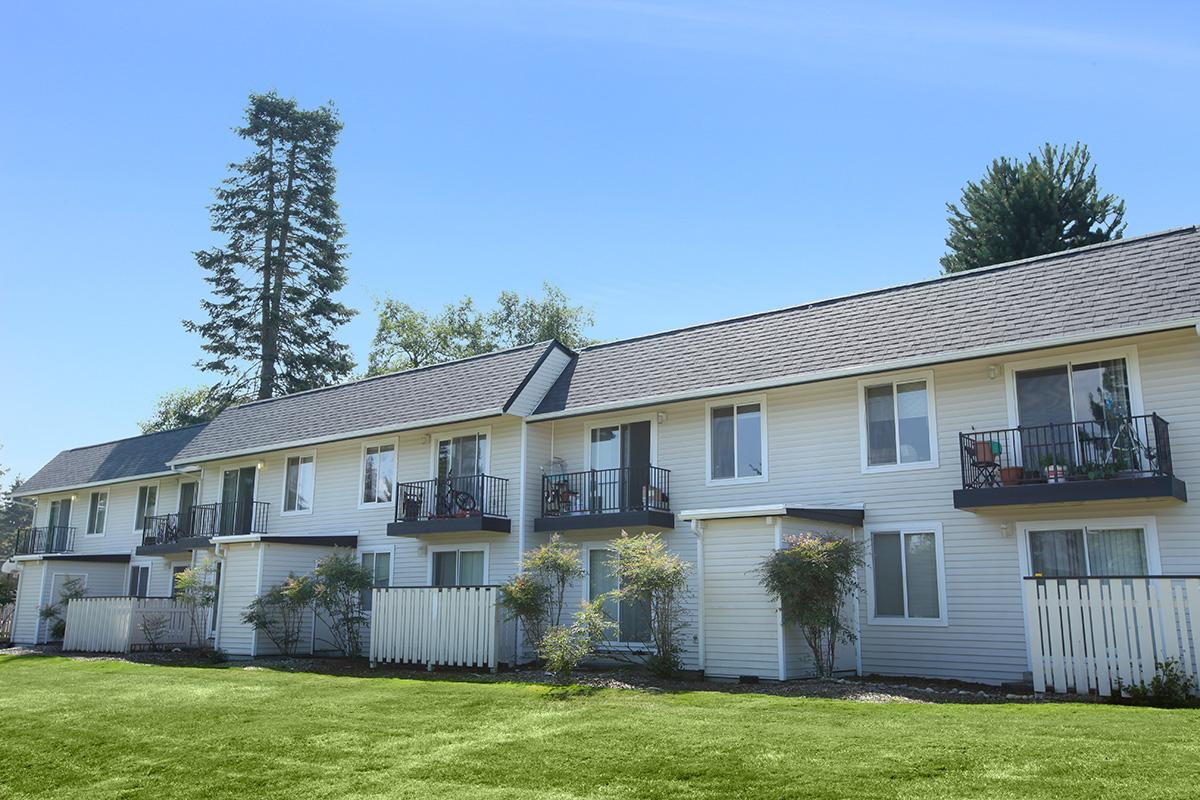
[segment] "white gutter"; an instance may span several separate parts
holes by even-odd
[[[153,478],[169,477],[175,474],[172,470],[128,476],[106,480],[56,487],[26,491],[22,490],[13,493],[13,498],[28,497],[70,491],[105,485],[145,480]]]
[[[528,430],[528,424],[522,419],[521,426],[520,451],[520,467],[518,484],[519,498],[517,511],[518,515],[518,537],[517,574],[521,573],[523,567],[525,551],[526,484]],[[514,627],[516,632],[516,640],[514,649],[515,661],[520,664],[524,653],[523,640],[520,621],[518,618]]]
[[[678,519],[686,521],[699,521],[717,519],[731,519],[753,517],[767,517],[786,516],[789,508],[805,508],[856,511],[865,509],[862,503],[851,504],[814,502],[798,502],[796,503],[685,510],[678,513]]]
[[[952,351],[808,373],[798,373],[753,381],[704,387],[685,391],[660,394],[582,406],[563,410],[530,415],[527,419],[532,422],[723,395],[740,393],[920,367],[1048,348],[1192,327],[1200,334],[1200,319],[1181,319],[1120,328],[1114,328]]]
[[[700,520],[691,520],[691,526],[692,532],[696,539],[697,556],[698,612],[697,616],[698,628],[697,646],[698,654],[698,660],[701,673],[706,670],[705,623],[705,595],[704,591],[705,579],[703,540],[703,530],[704,522]]]

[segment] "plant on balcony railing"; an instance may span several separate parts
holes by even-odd
[[[396,499],[396,522],[405,522],[485,516],[492,517],[506,517],[507,479],[481,474],[466,476],[454,476],[400,484]]]
[[[544,475],[543,480],[542,516],[547,517],[577,514],[604,514],[634,511],[670,511],[670,471],[662,468],[650,466],[636,466]]]

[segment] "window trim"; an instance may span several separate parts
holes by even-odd
[[[158,516],[159,507],[161,495],[161,481],[152,481],[154,482],[140,483],[135,487],[134,498],[134,515],[132,532],[135,534],[142,534],[144,530],[139,524],[138,513],[139,499],[142,488],[151,486],[155,487],[156,492],[155,499],[155,512],[152,516]]]
[[[96,489],[88,492],[88,509],[86,517],[85,530],[85,536],[90,537],[101,537],[105,536],[109,514],[109,502],[111,499],[111,493],[106,489]],[[101,494],[105,496],[105,510],[103,524],[98,531],[91,531],[90,528],[92,523],[91,510],[91,506],[92,496]],[[135,498],[135,514],[136,512],[136,496]]]
[[[651,466],[658,466],[658,413],[647,414],[643,412],[616,416],[608,416],[602,417],[597,421],[591,421],[584,425],[583,437],[584,469],[589,472],[592,468],[592,458],[591,437],[594,430],[601,428],[615,427],[638,422],[650,422],[650,458]]]
[[[145,599],[152,597],[151,590],[154,569],[153,571],[153,561],[139,561],[135,562],[131,561],[127,570],[125,583],[128,597]],[[130,593],[134,570],[146,569],[146,595],[137,595]]]
[[[1130,412],[1132,416],[1140,416],[1145,414],[1142,395],[1140,369],[1136,344],[1116,347],[1059,354],[1061,355],[1005,362],[1005,390],[1009,427],[1014,428],[1020,426],[1016,387],[1016,372],[1058,366],[1071,366],[1078,363],[1088,363],[1121,358],[1125,360],[1129,383],[1130,399]],[[1073,390],[1072,386],[1072,409],[1074,414]]]
[[[490,425],[482,426],[461,427],[443,430],[431,433],[430,440],[430,456],[429,479],[434,480],[438,477],[438,450],[440,442],[462,436],[477,435],[485,435],[487,440],[487,449],[481,474],[490,474],[492,452],[495,443]],[[399,476],[396,477],[399,483]]]
[[[386,584],[382,587],[377,587],[372,584],[372,588],[385,588],[394,585],[396,565],[396,549],[395,545],[376,545],[372,546],[364,546],[356,548],[356,554],[359,566],[362,566],[362,556],[368,554],[374,554],[385,553],[389,555],[389,571]],[[369,614],[373,613],[373,605],[371,609],[365,609],[365,613]],[[372,565],[372,574],[374,577],[374,562]]]
[[[610,542],[588,542],[581,545],[584,574],[581,587],[581,596],[585,602],[591,602],[590,583],[590,554],[594,551],[603,551],[614,552]],[[617,639],[603,641],[599,643],[599,649],[609,651],[654,652],[654,646],[652,641],[642,642],[624,642]],[[617,634],[620,636],[619,617],[617,623]]]
[[[315,448],[309,450],[288,452],[283,454],[283,469],[280,506],[280,515],[284,517],[312,515],[315,504],[315,498],[317,479],[316,473],[317,465],[317,452]],[[303,458],[307,456],[312,458],[312,495],[308,509],[287,510],[288,474],[288,463],[291,458]],[[257,479],[256,481],[256,494],[257,492]]]
[[[1029,541],[1029,533],[1044,530],[1087,529],[1139,528],[1143,530],[1146,553],[1146,565],[1151,575],[1162,575],[1162,568],[1156,520],[1154,516],[1137,517],[1084,518],[1076,517],[1066,517],[1058,519],[1022,521],[1016,523],[1020,572],[1021,578],[1032,577]]]
[[[61,501],[66,500],[70,503],[66,524],[60,527],[70,527],[75,511],[75,504],[74,495],[67,494],[49,500],[46,505],[47,511],[47,515],[45,519],[45,525],[49,527],[51,516],[51,508],[55,502],[61,503]]]
[[[189,483],[194,483],[196,487],[193,504],[196,505],[201,505],[201,494],[202,488],[200,478],[193,479],[187,478],[179,481],[176,488],[176,500],[177,514],[182,514],[186,512],[182,505],[183,492],[182,490],[183,486]]]
[[[931,369],[862,379],[857,382],[859,417],[860,465],[862,474],[869,474],[934,469],[939,468],[939,457],[934,373]],[[895,433],[897,440],[897,462],[892,464],[869,465],[869,448],[865,392],[868,388],[890,384],[892,386],[894,410],[897,396],[896,385],[924,381],[926,385],[929,432],[930,459],[926,461],[903,463],[899,461],[899,419],[898,410],[895,417]]]
[[[384,438],[365,440],[361,443],[359,460],[357,466],[358,474],[356,503],[359,510],[375,510],[394,507],[399,483],[399,471],[400,467],[399,458],[399,437],[392,436]],[[375,502],[367,503],[363,502],[363,492],[365,488],[365,466],[366,452],[369,447],[379,447],[392,444],[395,457],[396,473],[393,477],[392,500],[385,502]]]
[[[705,434],[705,483],[709,486],[723,486],[762,483],[769,481],[768,424],[768,411],[767,398],[765,394],[729,397],[708,401],[705,406],[704,424]],[[737,406],[759,404],[760,408],[760,442],[763,469],[761,475],[738,477],[736,473],[737,448],[736,425]],[[712,409],[734,405],[735,457],[735,476],[727,478],[713,478],[712,473]]]
[[[865,564],[865,585],[868,597],[868,624],[882,626],[911,627],[945,627],[949,625],[946,588],[943,528],[941,522],[913,522],[893,523],[879,522],[864,526]],[[875,533],[899,533],[901,537],[902,572],[901,581],[907,598],[907,571],[903,561],[904,555],[903,538],[904,534],[933,533],[935,537],[935,553],[938,583],[939,617],[934,618],[877,616],[875,606],[873,537]]]
[[[490,575],[490,543],[464,543],[427,545],[427,566],[426,585],[434,588],[433,580],[434,570],[434,554],[438,552],[463,551],[474,552],[483,551],[483,585],[489,585]],[[456,557],[456,581],[461,565]],[[456,588],[454,587],[434,587],[438,588]]]

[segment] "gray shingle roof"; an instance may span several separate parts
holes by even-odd
[[[1192,226],[880,290],[590,347],[583,349],[541,402],[536,414],[569,413],[599,407],[625,405],[755,383],[798,382],[835,371],[868,372],[871,367],[929,357],[929,364],[988,347],[1033,344],[1051,339],[1177,321],[1186,325],[1200,319],[1200,232]]]
[[[91,484],[113,482],[134,477],[168,473],[167,463],[204,428],[202,424],[62,451],[47,464],[22,484],[17,495],[24,496],[60,489],[70,489]]]
[[[501,413],[552,348],[561,346],[554,342],[544,342],[489,354],[236,406],[225,410],[177,454],[173,463],[192,463],[230,454],[262,452],[294,444],[333,440],[435,424],[445,421],[486,417]]]

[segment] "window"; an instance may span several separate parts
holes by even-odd
[[[130,571],[129,596],[133,597],[144,598],[148,596],[150,569],[150,565],[132,565]]]
[[[65,528],[70,525],[70,521],[72,506],[72,500],[69,498],[51,501],[49,506],[48,525],[51,529],[61,528]],[[51,535],[55,535],[54,530]]]
[[[486,584],[486,555],[483,549],[442,549],[431,551],[431,585],[444,587],[463,586],[477,586]]]
[[[1142,527],[1116,527],[1067,524],[1050,528],[1029,529],[1027,535],[1030,574],[1034,576],[1055,577],[1113,576],[1136,576],[1150,574],[1146,529]]]
[[[766,479],[765,448],[765,427],[761,402],[709,406],[709,480]]]
[[[173,565],[171,574],[170,597],[173,598],[177,595],[177,588],[176,584],[177,578],[181,573],[185,572],[190,568],[186,565]]]
[[[394,444],[382,444],[363,448],[362,488],[360,498],[361,505],[391,504],[396,480],[396,453]]]
[[[105,532],[108,492],[92,492],[90,496],[88,521],[86,531],[87,535],[100,535]]]
[[[157,499],[158,489],[157,485],[139,486],[134,524],[134,532],[141,532],[144,527],[146,517],[156,516],[157,510]]]
[[[378,552],[364,552],[360,554],[362,566],[372,573],[373,577],[372,587],[386,587],[390,585],[391,579],[391,551],[380,551]],[[363,609],[369,611],[372,607],[372,590],[366,590],[361,595],[360,602]]]
[[[616,643],[642,644],[651,641],[649,607],[647,603],[624,601],[609,598],[603,601],[602,608],[606,616],[616,624]],[[589,599],[596,599],[619,588],[617,577],[611,567],[616,554],[612,551],[605,549],[588,549],[587,554],[587,586]]]
[[[860,383],[860,408],[863,421],[863,470],[912,466],[937,466],[931,378],[926,378],[882,383]]]
[[[871,621],[875,623],[894,623],[936,625],[946,625],[946,615],[941,533],[940,525],[910,527],[882,527],[869,529],[871,606]]]
[[[456,477],[467,477],[485,473],[487,468],[487,433],[478,433],[439,440],[437,447],[437,476],[444,480],[448,475]]]
[[[312,508],[315,466],[314,455],[305,455],[291,456],[287,458],[285,470],[285,482],[283,508],[283,513],[310,513]]]

